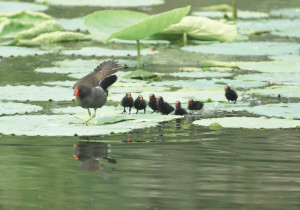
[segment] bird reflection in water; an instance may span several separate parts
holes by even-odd
[[[78,142],[80,143],[74,145],[75,150],[73,155],[75,159],[80,161],[81,163],[81,168],[88,171],[92,171],[102,173],[109,173],[109,171],[107,171],[103,170],[104,165],[101,161],[105,160],[109,163],[116,164],[116,160],[112,158],[108,157],[109,153],[108,145],[104,143],[100,142]]]

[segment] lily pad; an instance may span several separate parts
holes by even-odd
[[[140,0],[100,0],[102,1],[96,0],[84,0],[86,1],[78,0],[66,0],[62,1],[58,0],[34,0],[39,3],[43,3],[49,5],[69,6],[87,6],[96,7],[94,6],[103,7],[138,7],[151,6],[164,4],[164,0],[146,0],[148,1]]]
[[[300,126],[300,121],[296,120],[281,119],[271,118],[270,119],[263,117],[256,118],[254,117],[228,117],[226,118],[219,118],[205,119],[194,121],[193,124],[204,126],[209,126],[213,123],[217,123],[223,127],[226,128],[238,128],[259,129],[264,128],[267,129],[290,128],[294,128],[298,126]]]
[[[35,12],[27,10],[20,10],[22,11],[14,12],[0,13],[0,17],[5,17],[11,20],[17,21],[24,24],[38,24],[44,21],[52,19],[52,17],[44,13],[39,12]]]
[[[84,20],[84,24],[88,31],[92,34],[98,39],[105,43],[107,43],[110,39],[115,38],[127,40],[139,40],[159,32],[166,28],[172,24],[178,23],[190,10],[190,6],[176,9],[170,11],[151,16],[144,13],[130,11],[124,10],[105,10],[96,12],[92,14],[86,16]]]
[[[299,73],[300,71],[300,61],[262,61],[258,62],[236,62],[237,64],[241,69],[254,70],[262,72],[278,73],[277,72],[285,73],[289,72],[294,73]]]
[[[231,25],[223,23],[222,22],[203,17],[187,16],[182,19],[179,23],[175,24],[172,25],[160,32],[162,34],[181,34],[185,33],[190,37],[196,39],[211,41],[220,41],[231,42],[235,40],[237,36],[237,30],[235,25]]]
[[[49,53],[49,51],[40,50],[35,48],[18,47],[12,46],[0,46],[1,56],[5,57],[18,56],[27,56],[40,55]]]
[[[227,12],[215,11],[196,11],[192,13],[192,15],[199,16],[207,17],[212,18],[216,18],[221,19],[219,18],[230,17],[228,18],[232,19],[232,13],[231,11]],[[241,19],[254,19],[269,18],[269,14],[268,13],[253,11],[246,11],[238,10],[238,18]]]
[[[26,9],[24,10],[39,11],[44,11],[48,9],[48,6],[44,5],[37,4],[29,2],[16,2],[0,1],[0,4],[1,12],[15,12]]]
[[[142,70],[138,69],[140,70],[133,71],[135,72],[130,73],[124,77],[130,79],[135,79],[146,80],[154,78],[158,76],[158,75],[151,72],[146,71]]]
[[[73,90],[69,88],[57,87],[35,86],[36,85],[26,86],[14,86],[8,85],[6,86],[1,86],[0,89],[0,100],[4,100],[3,99],[7,100],[26,101],[26,100],[33,101],[46,101],[50,100],[59,101],[68,101],[72,100],[73,96]]]
[[[283,8],[285,9],[281,9],[273,10],[270,12],[271,16],[286,18],[300,18],[300,8]]]
[[[52,81],[48,82],[44,82],[43,84],[54,86],[68,87],[72,88],[74,84],[76,81]]]
[[[5,103],[0,101],[0,105],[1,109],[0,111],[0,115],[7,114],[21,114],[25,113],[36,112],[42,110],[43,108],[39,106],[27,104],[21,103],[7,102]]]
[[[76,55],[87,56],[91,56],[104,57],[102,56],[112,57],[110,56],[120,57],[137,56],[137,54],[136,50],[127,50],[111,49],[99,47],[85,47],[78,50],[66,50],[62,51],[62,54],[69,55]],[[143,50],[141,52],[142,55],[147,55],[159,53],[157,51]]]
[[[27,30],[23,31],[19,33],[18,34],[15,38],[16,39],[31,39],[40,35],[40,34],[52,32],[59,31],[63,31],[63,30],[62,26],[57,23],[56,21],[52,20],[47,20],[49,21],[45,21]]]
[[[252,89],[247,92],[248,94],[252,94],[257,95],[271,97],[278,97],[279,93],[281,97],[293,98],[297,98],[300,97],[300,86],[272,86],[262,89]]]
[[[260,74],[253,74],[239,75],[234,78],[238,80],[251,81],[265,81],[269,83],[270,84],[275,84],[294,85],[300,85],[300,75],[297,73],[264,73]]]
[[[153,114],[124,115],[120,114],[120,110],[116,111],[100,110],[97,112],[97,116],[94,120],[96,125],[88,127],[82,124],[73,124],[76,123],[81,123],[82,121],[70,115],[26,115],[22,116],[0,117],[0,124],[1,122],[0,132],[7,135],[12,134],[19,135],[38,136],[36,135],[45,136],[68,136],[79,135],[83,136],[94,135],[104,135],[112,133],[128,132],[134,129],[138,129],[155,126],[160,122],[168,121],[173,119],[182,118],[182,116]]]
[[[287,118],[300,119],[300,111],[299,113],[300,107],[300,103],[282,103],[278,104],[269,104],[260,106],[250,107],[246,108],[246,111],[254,114],[261,115],[265,116],[270,117]]]
[[[300,19],[289,20],[289,19],[269,19],[265,20],[245,21],[240,21],[237,23],[237,27],[238,27],[240,32],[248,34],[254,34],[254,33],[262,31],[262,32],[266,31],[277,36],[294,37],[300,37],[299,32],[300,34],[300,30],[298,26],[300,25]]]
[[[180,77],[198,78],[211,78],[222,77],[220,78],[226,77],[230,77],[234,75],[231,73],[217,72],[203,71],[201,72],[180,72],[170,73],[171,76]]]
[[[239,42],[235,43],[221,43],[205,44],[194,46],[185,46],[180,49],[191,52],[203,53],[212,54],[229,55],[252,56],[275,55],[295,54],[299,54],[300,44],[284,42]]]
[[[91,40],[91,37],[88,35],[76,32],[71,32],[55,31],[57,32],[44,33],[30,40],[19,40],[19,41],[18,45],[23,46],[28,46],[39,45],[49,43],[63,42],[80,41],[84,41]]]

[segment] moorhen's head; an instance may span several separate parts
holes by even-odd
[[[229,86],[227,86],[223,89],[226,91],[231,90]]]
[[[126,93],[126,97],[129,98],[131,98],[131,93],[127,92],[129,93]]]
[[[91,95],[91,88],[87,86],[83,85],[79,86],[75,91],[75,94],[73,95],[77,98],[78,97],[84,98],[84,97],[89,95],[90,93]]]
[[[191,104],[195,101],[193,99],[189,99],[188,102],[188,104]]]
[[[163,98],[164,97],[160,96],[155,100],[158,102],[163,102]]]
[[[155,95],[154,94],[150,94],[149,97],[150,101],[152,99],[155,99]]]
[[[181,102],[180,101],[176,101],[175,103],[175,107],[180,108],[181,108]]]
[[[141,95],[139,95],[138,98],[141,102],[143,100],[143,96]]]

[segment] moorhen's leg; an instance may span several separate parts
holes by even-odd
[[[136,114],[138,114],[138,110],[137,108]]]
[[[124,110],[121,114],[127,113],[126,112],[125,106],[124,105]]]
[[[129,114],[131,114],[131,107],[129,107]]]
[[[85,121],[86,126],[87,124],[87,123],[93,119],[94,117],[95,119],[96,113],[96,109],[94,109],[94,113],[92,115],[89,119]],[[92,126],[92,121],[91,124]]]
[[[90,108],[87,108],[89,116],[90,117],[91,117],[91,113],[89,109]]]
[[[146,112],[146,107],[144,110],[144,115]]]

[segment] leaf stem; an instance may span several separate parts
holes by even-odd
[[[185,31],[183,34],[183,45],[186,46],[187,44],[187,33]]]
[[[139,40],[135,40],[137,41],[137,69],[140,69],[140,56],[141,58],[140,53],[140,41]]]
[[[238,16],[237,18],[237,4],[236,0],[233,0],[232,3],[233,8],[233,12],[232,17],[233,15],[233,20],[237,20]]]

